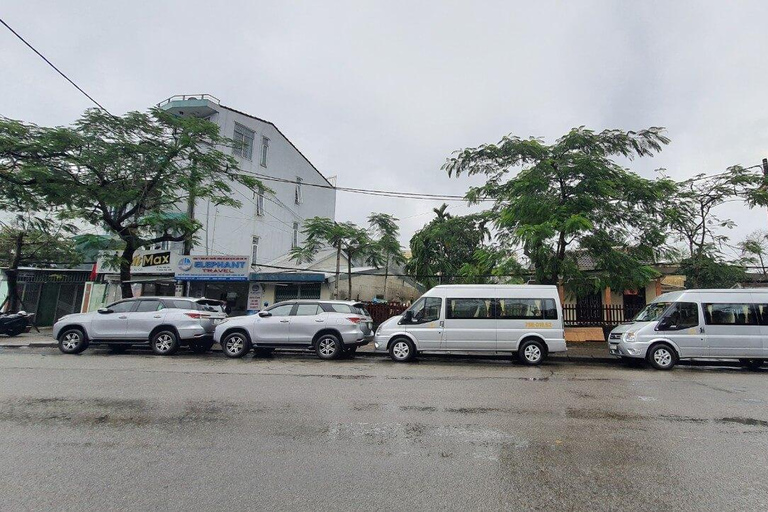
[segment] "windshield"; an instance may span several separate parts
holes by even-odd
[[[655,303],[650,303],[644,308],[633,318],[632,322],[645,322],[658,321],[666,309],[670,306],[671,302],[657,302]]]

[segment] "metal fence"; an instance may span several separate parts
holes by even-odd
[[[365,306],[372,318],[376,327],[390,317],[402,314],[408,307],[406,304],[396,302],[386,303],[377,303],[367,302]]]
[[[568,327],[586,327],[590,326],[611,327],[632,319],[645,306],[615,305],[579,305],[567,304],[563,306],[564,325]]]

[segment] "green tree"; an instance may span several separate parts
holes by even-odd
[[[326,245],[335,249],[336,255],[334,298],[339,299],[339,287],[341,256],[347,245],[349,239],[353,234],[352,225],[348,223],[339,223],[327,218],[317,217],[305,220],[302,233],[306,235],[305,245],[294,247],[291,251],[291,258],[299,264],[312,261],[319,250]]]
[[[175,116],[158,108],[147,113],[133,112],[117,117],[96,109],[87,111],[71,128],[45,128],[8,119],[0,119],[0,181],[30,187],[50,204],[61,206],[61,217],[68,219],[80,219],[118,236],[123,244],[119,266],[123,296],[130,296],[130,264],[136,250],[166,241],[190,241],[201,224],[185,212],[190,197],[236,207],[241,203],[233,197],[232,184],[239,183],[251,188],[263,186],[260,181],[239,171],[237,160],[220,149],[235,145],[234,141],[221,136],[217,125],[201,118]]]
[[[453,216],[445,213],[445,204],[443,207],[434,209],[436,217],[413,235],[410,241],[411,257],[406,266],[407,272],[417,280],[429,288],[441,283],[461,282],[460,271],[466,264],[471,263],[477,250],[483,248],[490,235],[486,226],[487,220],[483,215]]]
[[[697,257],[684,259],[680,265],[680,272],[686,276],[685,288],[730,288],[737,284],[744,282],[747,276],[743,267],[725,262],[717,258],[705,254]]]
[[[755,231],[746,237],[743,241],[738,244],[738,248],[741,250],[743,262],[749,265],[753,265],[758,264],[762,275],[768,275],[768,270],[766,267],[766,258],[768,255],[768,232],[762,231]]]
[[[369,225],[374,237],[376,237],[376,250],[370,251],[368,255],[368,263],[379,268],[383,265],[385,272],[384,279],[383,292],[384,300],[387,300],[387,283],[391,265],[402,265],[406,262],[399,240],[399,228],[397,224],[398,219],[389,214],[383,213],[375,213],[368,217]]]
[[[487,144],[459,151],[443,165],[449,176],[486,175],[485,185],[470,188],[466,197],[471,204],[492,199],[493,205],[487,214],[493,221],[500,244],[507,249],[519,246],[533,265],[537,281],[550,284],[564,283],[568,288],[578,293],[607,286],[617,289],[640,288],[657,274],[648,264],[656,260],[660,248],[665,248],[664,208],[663,199],[675,190],[675,184],[667,179],[647,180],[623,168],[615,159],[651,156],[669,142],[661,128],[651,128],[637,132],[614,130],[596,132],[581,127],[574,129],[550,145],[537,138],[504,137],[498,144]],[[595,262],[598,269],[587,273],[577,265],[577,254],[589,255]]]

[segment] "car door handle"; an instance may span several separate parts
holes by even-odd
[[[154,315],[154,318],[162,318],[162,316],[160,315]]]
[[[322,319],[315,319],[315,322],[322,323],[320,322],[324,322],[324,320]]]
[[[280,320],[280,323],[287,323],[290,321],[288,320]]]
[[[120,316],[117,318],[122,319],[126,319],[128,318],[127,315],[122,315],[124,316]]]

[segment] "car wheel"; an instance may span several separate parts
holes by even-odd
[[[398,338],[392,342],[389,349],[389,353],[392,360],[396,362],[406,362],[412,360],[416,354],[416,350],[412,341],[406,338]]]
[[[337,336],[330,333],[320,335],[315,344],[315,351],[319,358],[327,360],[335,359],[339,357],[343,350],[341,342]]]
[[[677,361],[677,355],[672,347],[664,343],[660,343],[652,347],[647,354],[647,360],[655,369],[662,370],[669,370],[673,368]]]
[[[541,364],[545,357],[546,352],[542,342],[535,340],[530,340],[522,342],[524,343],[518,348],[518,360],[524,364],[533,366]]]
[[[109,344],[108,347],[110,352],[117,354],[121,354],[126,352],[129,348],[130,347],[129,345],[117,344]]]
[[[759,359],[739,359],[740,363],[746,368],[753,371],[758,370],[763,365],[764,361]]]
[[[166,329],[164,329],[155,333],[152,337],[150,343],[153,352],[158,355],[171,355],[177,351],[179,347],[178,337],[174,331]]]
[[[189,347],[192,352],[198,354],[202,354],[206,353],[210,351],[214,343],[213,341],[194,341],[189,343]]]
[[[251,350],[251,342],[245,334],[241,332],[235,332],[229,334],[224,337],[221,343],[222,349],[226,356],[232,358],[241,358]]]
[[[61,352],[68,354],[77,354],[83,352],[88,347],[89,343],[81,329],[77,328],[64,329],[59,335],[58,340],[58,346]]]

